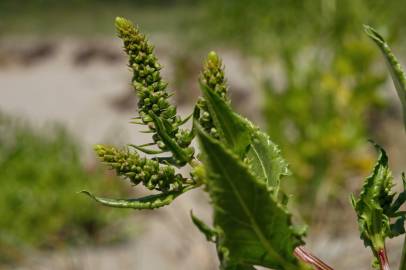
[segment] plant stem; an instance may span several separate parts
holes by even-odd
[[[399,270],[406,270],[406,234],[405,236],[403,246],[402,252],[402,256],[400,264]]]
[[[303,249],[303,247],[299,246],[300,247],[296,247],[294,251],[294,255],[300,260],[304,262],[312,265],[318,270],[334,270],[333,268],[329,266],[321,260],[315,256],[308,252]]]
[[[384,248],[379,250],[378,253],[378,257],[380,265],[380,270],[390,270],[387,254],[385,246]]]

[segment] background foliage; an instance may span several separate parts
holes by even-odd
[[[34,131],[22,122],[10,117],[0,114],[0,120],[0,254],[0,263],[8,261],[24,254],[24,249],[41,247],[46,248],[61,247],[73,244],[105,242],[119,239],[119,234],[111,236],[103,232],[114,217],[118,218],[125,213],[114,213],[96,208],[92,204],[78,196],[77,192],[86,187],[91,188],[103,193],[107,191],[118,194],[120,190],[113,176],[105,176],[99,168],[87,168],[81,163],[79,146],[61,125],[52,127],[42,132]]]

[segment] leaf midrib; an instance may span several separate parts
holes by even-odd
[[[267,172],[265,168],[265,166],[261,158],[260,157],[255,145],[253,143],[251,146],[254,152],[254,153],[259,161],[261,169],[262,169],[267,185],[269,182],[269,180],[267,176]]]
[[[228,182],[232,189],[238,201],[243,209],[249,220],[254,231],[254,232],[265,249],[267,249],[269,253],[277,259],[281,265],[286,265],[287,263],[289,264],[289,268],[294,269],[296,269],[296,267],[292,265],[291,264],[291,263],[286,261],[273,249],[271,245],[262,232],[255,219],[252,215],[244,201],[241,196],[238,190],[234,185],[230,179],[228,172],[228,171],[221,168],[221,169],[226,177],[227,182]],[[213,158],[217,161],[215,162],[221,163],[217,156],[213,154]]]

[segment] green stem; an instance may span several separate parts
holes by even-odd
[[[405,236],[403,246],[402,252],[402,256],[400,264],[399,270],[406,270],[406,234]]]
[[[390,270],[389,263],[387,255],[386,249],[384,246],[384,248],[379,250],[377,256],[378,254],[378,258],[380,266],[380,270]]]
[[[294,255],[300,260],[315,267],[315,269],[320,270],[333,270],[333,268],[328,265],[318,258],[312,254],[304,250],[304,248],[300,246],[297,246],[294,251]]]

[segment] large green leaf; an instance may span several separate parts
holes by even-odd
[[[391,49],[384,39],[376,30],[369,26],[365,25],[364,27],[365,31],[370,38],[377,44],[384,56],[388,64],[389,70],[399,97],[402,104],[403,109],[404,123],[406,129],[406,76],[404,71],[401,65],[393,53]]]
[[[207,186],[215,211],[214,216],[215,227],[220,227],[223,232],[221,241],[222,245],[227,248],[229,252],[228,256],[229,260],[228,265],[258,265],[280,269],[306,269],[304,265],[300,264],[293,254],[293,249],[303,243],[300,234],[292,228],[291,216],[284,207],[272,198],[272,193],[265,182],[257,178],[251,173],[248,165],[240,160],[236,154],[228,149],[225,145],[206,134],[200,127],[196,125],[208,175]]]

